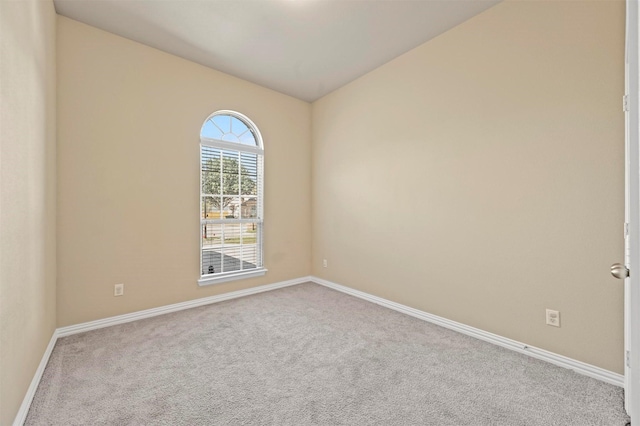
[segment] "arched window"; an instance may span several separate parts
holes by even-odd
[[[207,118],[201,129],[200,136],[200,155],[201,181],[200,187],[201,223],[201,277],[198,284],[203,285],[264,274],[262,247],[263,213],[263,145],[261,136],[256,126],[244,115],[231,111],[218,111]]]

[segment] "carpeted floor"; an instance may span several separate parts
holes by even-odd
[[[334,291],[314,284],[301,285],[67,337],[58,341],[29,412],[26,425],[492,425],[586,425],[624,426],[629,418],[624,414],[622,389],[583,376]]]

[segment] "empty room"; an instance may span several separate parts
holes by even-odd
[[[640,192],[638,0],[0,0],[0,425],[586,425],[624,426],[640,422]]]

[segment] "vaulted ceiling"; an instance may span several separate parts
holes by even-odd
[[[457,25],[496,4],[498,0],[55,0],[56,11],[60,14],[116,34],[306,101],[313,101]]]

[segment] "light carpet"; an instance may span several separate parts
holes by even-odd
[[[457,425],[586,425],[623,426],[629,421],[623,409],[622,389],[320,286],[309,283],[63,338],[57,342],[28,415],[26,425]]]

